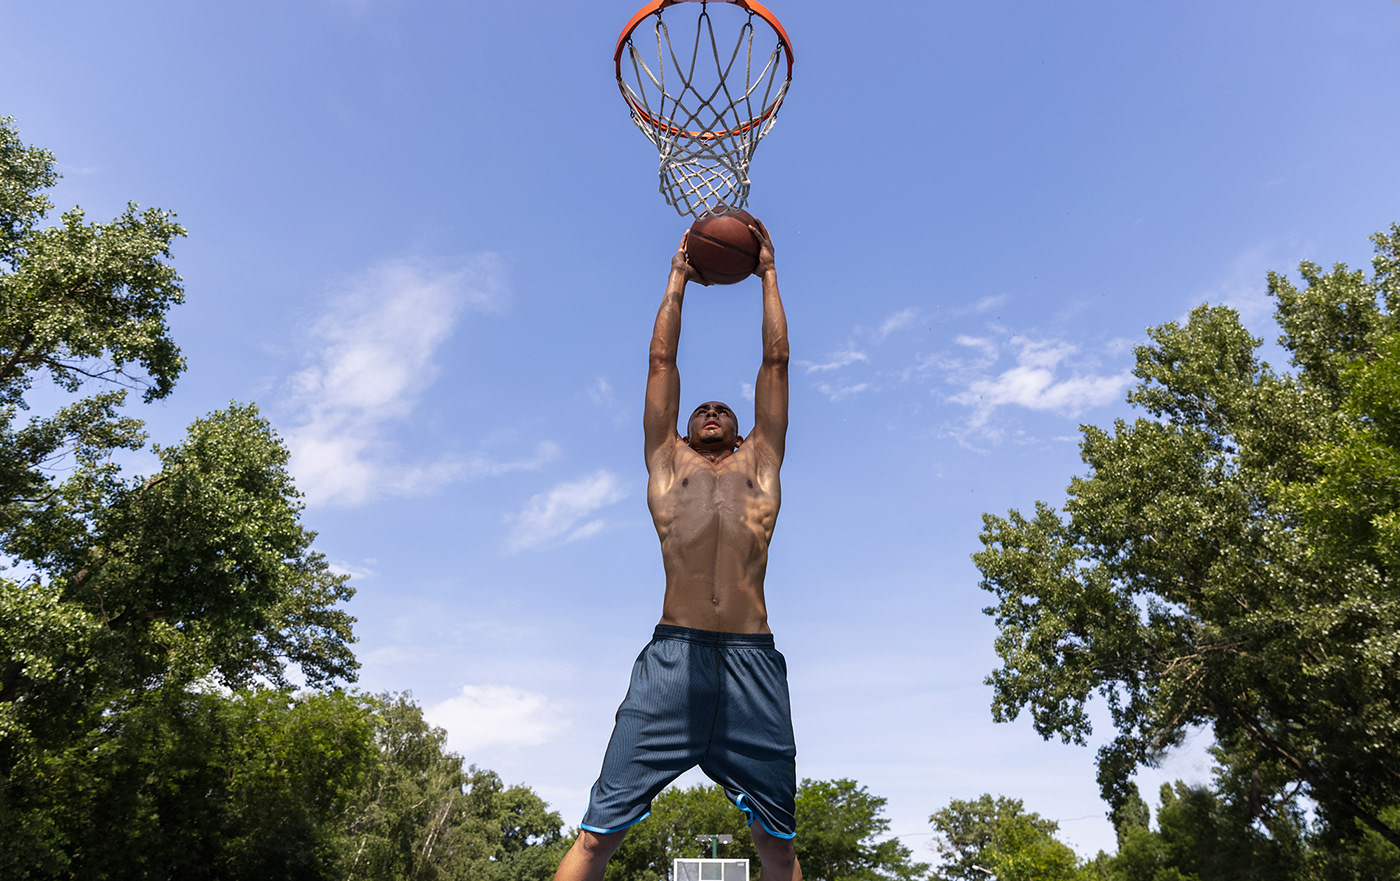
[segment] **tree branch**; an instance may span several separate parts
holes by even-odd
[[[0,672],[0,703],[6,703],[15,701],[21,686],[32,684],[32,680],[27,677],[23,676],[24,664],[18,661],[10,660]]]
[[[1292,755],[1257,722],[1232,711],[1231,715],[1243,726],[1250,736],[1293,766],[1307,783],[1315,797],[1338,808],[1347,815],[1361,821],[1396,847],[1400,847],[1400,832],[1351,799],[1333,794],[1331,788],[1326,785],[1326,772],[1321,773],[1313,766]]]
[[[25,353],[34,342],[35,336],[33,331],[28,331],[21,339],[14,352],[0,368],[0,382],[4,382],[13,376],[22,360]]]

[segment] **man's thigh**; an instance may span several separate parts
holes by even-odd
[[[707,649],[678,640],[655,640],[644,649],[634,666],[628,693],[618,711],[615,727],[604,758],[602,773],[593,787],[583,829],[603,833],[625,828],[646,816],[653,798],[683,772],[700,763],[705,756],[714,719],[718,682],[713,661],[696,655]]]
[[[711,749],[701,768],[724,787],[739,807],[758,820],[769,834],[789,840],[795,833],[795,750],[785,660],[775,649],[726,650]]]

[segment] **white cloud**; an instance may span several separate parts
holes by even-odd
[[[617,402],[611,385],[605,377],[599,377],[593,386],[588,389],[588,395],[591,401],[600,406],[615,406]]]
[[[425,709],[424,717],[430,724],[446,729],[449,749],[468,756],[490,746],[533,746],[546,743],[570,725],[562,709],[544,695],[509,686],[493,685],[463,686],[461,694]]]
[[[975,408],[970,427],[977,428],[985,424],[997,406],[1012,405],[1037,410],[1050,410],[1072,416],[1092,407],[1107,404],[1118,398],[1132,378],[1128,371],[1106,376],[1078,373],[1062,379],[1055,376],[1061,364],[1077,351],[1076,346],[1060,341],[1038,341],[1016,336],[1009,342],[1018,348],[1017,365],[993,377],[974,378],[967,382],[967,390],[951,397],[951,401]],[[989,341],[971,338],[958,338],[960,343],[977,348],[985,355],[996,350]]]
[[[524,458],[508,461],[499,461],[483,455],[478,455],[454,463],[453,474],[457,477],[497,476],[516,471],[529,471],[538,470],[545,465],[558,459],[561,454],[561,449],[555,442],[543,441],[536,444],[533,454]]]
[[[915,324],[920,318],[921,314],[917,308],[909,307],[891,314],[872,335],[877,342],[882,342],[893,333]]]
[[[561,539],[566,542],[589,537],[596,534],[606,526],[606,521],[600,518],[579,524],[595,512],[626,497],[627,492],[617,475],[601,469],[592,475],[573,482],[562,483],[545,492],[533,496],[521,512],[508,518],[514,525],[506,543],[509,551],[519,551]]]
[[[868,358],[863,352],[851,350],[834,353],[827,362],[818,364],[809,362],[802,362],[806,367],[806,373],[830,371],[858,362],[868,362]]]
[[[991,311],[1004,304],[1010,299],[1004,294],[986,296],[971,304],[949,309],[948,314],[955,316],[984,313]]]
[[[994,341],[984,338],[973,337],[965,335],[960,335],[955,338],[955,342],[959,345],[975,349],[980,352],[983,358],[988,365],[995,362],[999,355],[999,348]]]
[[[291,468],[309,503],[355,505],[381,494],[414,494],[471,476],[535,467],[558,454],[551,445],[541,445],[531,459],[497,464],[480,457],[465,459],[447,457],[424,464],[401,464],[388,437],[391,428],[406,421],[439,371],[435,357],[464,311],[497,309],[505,298],[502,267],[494,255],[485,254],[453,268],[407,260],[385,261],[351,280],[345,292],[333,299],[312,332],[318,346],[308,355],[311,365],[290,378],[285,400],[296,414],[291,428],[283,432],[291,452]]]
[[[615,425],[622,425],[629,421],[631,415],[628,408],[624,407],[618,399],[610,382],[604,377],[598,377],[595,383],[587,389],[587,398],[598,408],[610,414],[611,419]]]
[[[1275,304],[1267,294],[1267,272],[1275,263],[1270,256],[1272,249],[1263,244],[1249,249],[1236,256],[1216,286],[1197,295],[1193,307],[1202,301],[1231,307],[1239,313],[1244,324],[1251,325],[1265,321],[1272,315]]]
[[[367,579],[373,577],[376,573],[372,567],[378,562],[375,558],[365,559],[364,565],[357,565],[349,563],[333,561],[328,561],[327,565],[331,572],[337,575],[346,575],[356,579]]]
[[[834,402],[853,395],[869,390],[872,386],[868,383],[842,385],[820,384],[816,388]]]

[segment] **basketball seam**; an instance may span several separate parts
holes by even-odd
[[[709,244],[747,256],[757,258],[759,254],[758,250],[750,251],[736,246],[730,243],[712,237],[702,232],[691,230],[691,236],[702,240]]]

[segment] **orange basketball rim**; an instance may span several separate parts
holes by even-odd
[[[787,86],[791,82],[794,57],[790,38],[778,18],[766,7],[755,0],[651,0],[630,19],[619,36],[615,49],[615,74],[622,95],[640,123],[645,122],[674,136],[678,135],[698,139],[709,139],[744,133],[774,116],[781,105]],[[776,97],[759,115],[750,118],[731,130],[719,131],[689,131],[678,128],[672,123],[656,118],[647,107],[641,105],[626,86],[622,70],[624,54],[635,30],[649,17],[658,16],[664,9],[680,4],[694,2],[724,4],[735,6],[761,19],[774,31],[785,54],[786,66],[784,85]]]

